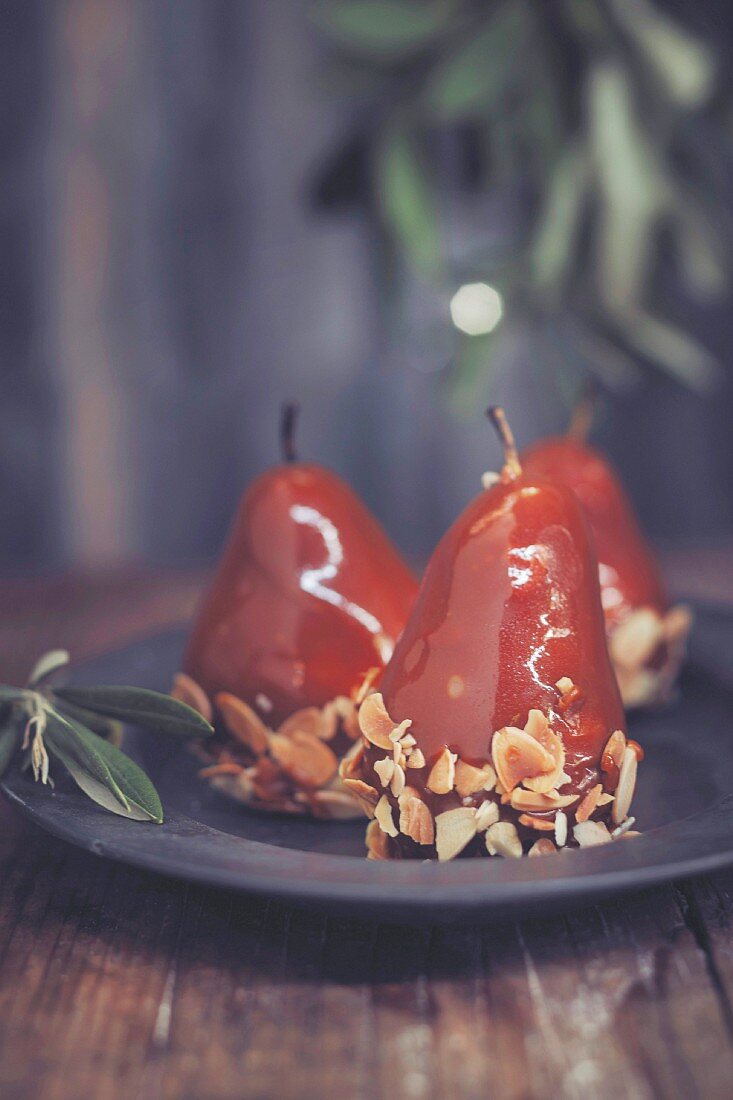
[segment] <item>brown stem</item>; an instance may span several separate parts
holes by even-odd
[[[298,458],[294,442],[295,428],[300,406],[297,402],[292,401],[283,403],[281,407],[280,430],[280,443],[283,460],[287,463],[297,462]]]
[[[506,477],[513,479],[521,475],[522,470],[514,437],[502,406],[492,406],[487,409],[487,414],[498,434],[504,450],[504,468],[502,472]]]
[[[593,379],[588,379],[581,388],[577,402],[573,411],[567,431],[569,437],[582,443],[587,440],[593,423],[598,397],[598,387]]]

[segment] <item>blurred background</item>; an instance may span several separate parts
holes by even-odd
[[[732,12],[728,0],[53,0],[6,0],[0,7],[0,569],[5,575],[134,561],[166,566],[202,563],[214,557],[246,481],[277,459],[277,406],[286,397],[301,401],[300,455],[335,468],[356,486],[406,553],[419,561],[478,487],[481,471],[498,465],[498,448],[481,415],[487,402],[505,403],[521,444],[565,427],[580,387],[592,376],[603,392],[592,437],[613,455],[651,535],[664,544],[724,545],[733,533],[733,369],[731,171],[733,164]]]

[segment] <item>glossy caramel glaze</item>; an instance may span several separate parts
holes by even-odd
[[[592,528],[598,556],[602,601],[608,626],[612,628],[632,611],[642,607],[649,607],[661,614],[667,610],[669,603],[658,567],[641,531],[626,494],[615,474],[604,457],[586,443],[568,436],[548,439],[528,449],[522,456],[522,463],[528,473],[558,481],[572,490],[581,502]]]
[[[572,492],[525,472],[512,481],[495,485],[473,501],[440,542],[426,571],[415,606],[380,686],[392,720],[412,719],[411,731],[429,764],[445,744],[463,760],[479,764],[490,759],[491,735],[505,725],[524,726],[531,708],[541,708],[565,743],[567,771],[575,789],[583,790],[597,781],[600,754],[612,731],[626,728],[618,687],[608,657],[599,590],[597,564],[587,523]],[[564,714],[556,681],[569,676],[581,695]]]
[[[418,584],[372,515],[343,481],[322,467],[294,463],[273,469],[256,479],[243,496],[215,578],[201,606],[187,647],[183,668],[211,696],[226,690],[255,705],[263,695],[273,706],[260,712],[275,726],[299,707],[323,705],[338,694],[348,695],[370,667],[383,665],[389,658],[412,605]]]

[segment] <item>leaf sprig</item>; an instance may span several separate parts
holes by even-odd
[[[119,748],[124,723],[128,723],[153,731],[186,738],[205,738],[213,733],[212,727],[199,713],[180,701],[151,690],[125,686],[70,687],[54,686],[53,679],[70,661],[66,650],[54,650],[41,657],[34,667],[24,688],[0,684],[0,778],[4,774],[18,751],[25,754],[24,767],[31,766],[35,781],[54,786],[50,772],[52,760],[61,764],[84,793],[103,808],[133,820],[163,823],[163,807],[153,784],[144,771]]]

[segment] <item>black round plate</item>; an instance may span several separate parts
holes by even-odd
[[[156,783],[167,812],[162,826],[131,822],[100,810],[62,778],[54,793],[13,770],[1,784],[8,797],[42,828],[92,852],[141,867],[216,886],[280,897],[296,903],[394,920],[432,921],[465,917],[487,919],[588,903],[601,897],[723,867],[733,862],[733,757],[730,715],[733,704],[733,673],[728,656],[733,650],[733,611],[698,606],[688,662],[677,700],[656,712],[632,716],[630,731],[646,750],[633,809],[643,836],[610,845],[530,860],[460,860],[447,864],[420,862],[375,863],[364,860],[364,822],[319,822],[249,811],[210,790],[197,779],[195,759],[173,739],[127,732],[124,749],[142,764]],[[179,631],[159,635],[73,668],[75,683],[126,683],[166,690],[178,665],[184,634]]]

